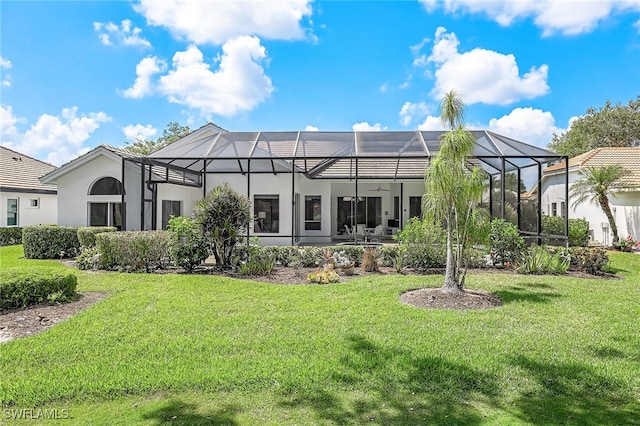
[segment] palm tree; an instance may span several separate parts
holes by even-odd
[[[473,227],[472,223],[477,220],[479,211],[474,208],[475,204],[481,198],[485,176],[481,169],[476,167],[470,169],[467,165],[467,159],[472,155],[475,142],[473,135],[465,129],[463,121],[464,115],[464,104],[454,90],[445,95],[440,105],[440,116],[444,126],[450,129],[443,135],[438,153],[425,170],[425,194],[423,198],[423,210],[425,217],[441,223],[447,228],[447,256],[445,280],[441,291],[452,293],[463,292],[466,268],[462,271],[463,256],[467,238]]]
[[[609,190],[613,185],[619,182],[620,178],[625,174],[624,168],[619,165],[609,165],[602,167],[587,167],[580,170],[583,176],[577,181],[573,185],[571,189],[571,196],[576,197],[572,204],[573,209],[587,199],[591,202],[597,202],[600,206],[607,217],[613,236],[613,242],[617,243],[619,239],[617,227],[609,205],[609,195],[616,196]]]

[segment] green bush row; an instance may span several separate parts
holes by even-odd
[[[96,234],[96,246],[99,257],[99,264],[101,269],[116,270],[126,272],[150,272],[156,269],[165,269],[169,264],[169,236],[166,231],[125,231],[123,232],[105,232]]]
[[[13,268],[4,268],[0,270],[0,311],[13,308],[24,308],[33,304],[45,302],[62,302],[74,299],[76,295],[77,278],[72,272],[53,268],[36,267],[27,269],[19,267]]]
[[[0,230],[0,246],[16,245],[22,243],[22,235],[23,227],[2,227]]]
[[[569,232],[568,241],[569,239],[569,246],[576,247],[585,246],[588,244],[589,236],[589,223],[586,219],[576,218],[570,218],[568,222]],[[565,222],[564,218],[556,216],[542,216],[542,230],[544,234],[557,235],[565,235]]]
[[[80,251],[80,244],[78,238],[78,227],[68,226],[46,225],[35,225],[33,226],[27,226],[23,228],[22,240],[25,257],[31,259],[44,259],[71,258],[77,256]]]
[[[81,248],[88,248],[96,246],[96,240],[95,235],[105,232],[117,232],[117,227],[97,226],[93,227],[89,226],[90,227],[79,227],[77,230],[77,235],[79,243]]]

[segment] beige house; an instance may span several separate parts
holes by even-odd
[[[0,145],[0,227],[15,226],[23,226],[39,224],[57,224],[57,189],[55,185],[41,183],[38,178],[56,169],[53,165],[43,162]]]
[[[619,182],[611,188],[612,195],[609,199],[611,208],[618,230],[618,235],[621,239],[631,236],[636,240],[640,239],[640,148],[605,147],[592,150],[578,156],[569,159],[569,187],[582,177],[581,170],[588,167],[601,167],[614,164],[622,166],[625,170],[625,174]],[[543,173],[542,186],[542,210],[544,214],[551,216],[561,216],[565,206],[564,177],[565,163],[561,162],[545,169]],[[593,243],[598,244],[609,245],[613,243],[609,222],[600,206],[587,200],[573,208],[573,200],[569,197],[569,218],[583,218],[589,221],[591,238]]]

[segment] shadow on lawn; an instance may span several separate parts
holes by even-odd
[[[527,284],[522,286],[511,286],[504,290],[499,290],[495,292],[503,301],[505,304],[515,302],[545,303],[549,303],[554,299],[561,297],[559,293],[544,291],[539,291],[539,289],[544,289],[553,288],[546,284],[540,284],[535,283],[531,284]]]
[[[227,405],[217,411],[203,415],[196,413],[197,406],[193,404],[185,403],[179,400],[173,399],[162,402],[160,407],[149,411],[143,414],[142,418],[146,420],[154,420],[157,425],[165,424],[180,425],[217,425],[234,426],[239,424],[234,418],[240,409],[232,405]]]
[[[524,369],[536,385],[536,393],[522,394],[515,400],[514,405],[518,411],[516,415],[530,424],[540,425],[553,424],[599,425],[638,425],[640,421],[640,403],[634,396],[632,391],[614,379],[598,375],[590,367],[573,363],[542,363],[519,355],[512,360],[513,364]]]
[[[301,391],[294,389],[284,395],[281,405],[287,408],[309,408],[315,413],[318,421],[339,424],[436,424],[440,423],[474,425],[482,424],[486,420],[480,411],[468,402],[493,398],[498,391],[493,376],[472,369],[462,364],[451,362],[440,357],[427,357],[415,358],[408,352],[377,345],[360,336],[351,336],[351,353],[341,359],[341,368],[334,373],[333,381],[339,389],[334,391],[316,385]],[[367,392],[349,390],[365,388]]]
[[[308,386],[302,390],[293,388],[283,394],[280,405],[286,409],[308,409],[317,417],[308,421],[343,425],[356,424],[454,424],[477,425],[499,421],[506,422],[513,421],[513,416],[533,425],[560,424],[598,425],[602,424],[635,425],[640,417],[640,404],[635,400],[631,390],[609,378],[597,375],[588,367],[577,364],[543,364],[522,356],[512,359],[511,363],[523,369],[528,380],[533,386],[519,392],[512,389],[502,389],[499,377],[441,357],[415,357],[408,352],[375,344],[360,336],[351,336],[351,352],[341,359],[341,367],[335,373],[332,381],[336,383],[336,389],[326,389],[321,384]],[[483,406],[492,412],[489,419]]]

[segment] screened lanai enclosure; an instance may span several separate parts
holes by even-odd
[[[302,244],[391,240],[393,235],[403,228],[409,218],[421,215],[425,168],[439,148],[442,131],[350,131],[340,132],[310,131],[227,132],[210,123],[147,157],[127,157],[122,162],[132,162],[140,171],[141,178],[125,180],[124,187],[137,186],[142,194],[139,207],[126,209],[126,216],[139,212],[139,229],[159,229],[165,227],[170,215],[191,216],[193,204],[214,187],[225,182],[251,200],[254,220],[246,233],[259,237],[264,245]],[[488,209],[492,217],[501,217],[517,225],[524,236],[542,238],[540,191],[536,191],[545,167],[567,158],[552,152],[487,131],[471,131],[476,140],[473,156],[468,159],[469,168],[477,166],[486,171],[486,192],[477,207]],[[567,202],[561,216],[568,218]],[[565,194],[568,173],[565,169]]]

